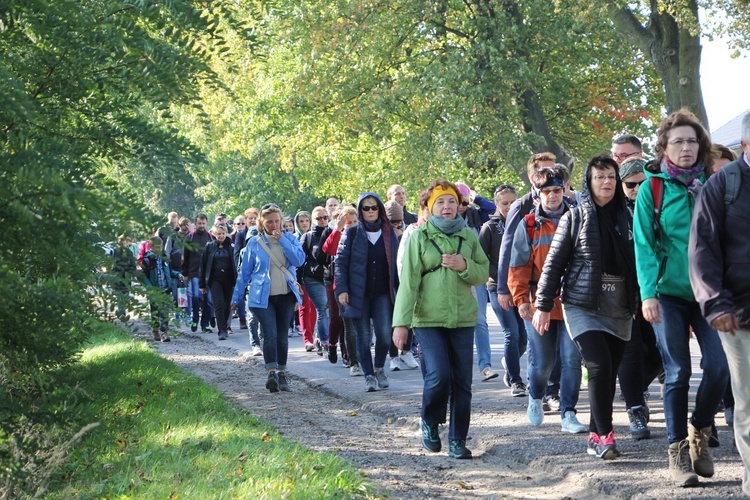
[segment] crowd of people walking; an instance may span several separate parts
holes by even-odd
[[[156,299],[171,293],[178,306],[176,316],[194,331],[211,332],[216,326],[219,340],[228,338],[234,313],[242,330],[248,330],[253,354],[264,358],[269,392],[289,391],[287,363],[290,336],[301,335],[306,351],[347,367],[351,376],[362,376],[367,393],[389,388],[388,371],[422,369],[421,445],[431,453],[443,449],[438,426],[448,422],[448,455],[456,459],[472,458],[466,443],[470,426],[474,349],[482,382],[502,378],[512,397],[527,398],[528,424],[539,427],[548,412],[559,411],[562,432],[587,435],[581,451],[608,461],[620,455],[612,421],[618,378],[633,439],[650,439],[649,386],[657,379],[662,387],[667,434],[666,463],[669,476],[676,486],[694,486],[715,473],[709,448],[716,436],[714,417],[723,407],[743,460],[750,465],[750,393],[741,382],[750,372],[750,281],[747,269],[750,241],[750,113],[743,119],[739,154],[711,142],[709,134],[692,113],[681,109],[665,118],[658,129],[652,161],[644,158],[640,139],[628,134],[614,138],[611,153],[587,161],[580,190],[572,189],[569,169],[549,153],[533,154],[526,165],[530,192],[518,199],[515,185],[499,184],[490,201],[463,183],[437,179],[419,194],[419,213],[407,212],[405,188],[395,184],[386,189],[386,202],[375,192],[363,192],[355,205],[330,198],[322,205],[287,218],[273,202],[231,219],[220,213],[208,231],[208,216],[199,213],[193,221],[170,214],[171,227],[159,230],[134,254],[122,250],[131,242],[123,236],[116,254],[119,274],[140,265],[144,283],[158,292],[151,295],[154,340],[170,341],[167,326],[170,316]],[[489,305],[499,321],[504,341],[502,372],[493,366],[486,315]],[[702,376],[693,405],[689,405],[692,336],[700,345]],[[590,417],[585,424],[576,416],[583,369],[587,375]],[[750,495],[750,475],[747,466],[742,489]],[[520,364],[527,353],[526,379]]]

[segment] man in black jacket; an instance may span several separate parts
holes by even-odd
[[[212,332],[209,326],[213,307],[212,298],[210,292],[204,296],[200,290],[199,284],[201,257],[207,243],[212,240],[212,236],[207,230],[207,216],[201,212],[195,219],[195,231],[187,236],[183,252],[182,269],[183,278],[188,284],[188,301],[191,308],[192,316],[191,331],[196,332],[199,322],[204,333]]]
[[[745,494],[750,496],[750,386],[745,382],[750,375],[750,267],[748,263],[748,251],[750,240],[750,112],[742,120],[740,145],[744,152],[737,161],[739,168],[739,178],[729,179],[738,173],[731,173],[732,164],[727,165],[709,179],[703,187],[697,199],[690,232],[689,250],[689,263],[690,279],[695,296],[707,321],[718,331],[728,362],[735,402],[734,419],[735,442],[745,465],[742,489]],[[736,197],[724,198],[738,182],[739,190]]]

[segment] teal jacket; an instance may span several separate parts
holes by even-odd
[[[450,237],[440,231],[429,222],[424,224],[410,236],[406,243],[400,284],[396,297],[393,316],[393,326],[461,328],[476,326],[477,302],[471,288],[486,283],[489,275],[489,261],[472,229],[465,227]],[[456,253],[461,238],[462,240],[460,253],[466,261],[467,267],[463,272],[457,272],[440,266],[443,256],[430,241],[430,239],[446,254]]]
[[[659,167],[652,163],[644,171],[647,179],[640,187],[635,205],[633,226],[637,275],[642,299],[657,298],[662,294],[673,296],[692,302],[694,298],[688,271],[688,246],[690,225],[695,203],[695,198],[683,183],[673,180],[666,174],[648,169]],[[664,183],[662,209],[660,220],[661,229],[661,244],[657,241],[654,225],[654,204],[650,181],[650,177],[661,177]],[[705,173],[700,180],[705,183]]]

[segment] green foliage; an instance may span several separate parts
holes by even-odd
[[[220,392],[162,358],[145,344],[136,342],[111,327],[107,332],[96,335],[68,375],[70,380],[84,380],[81,389],[88,397],[81,404],[80,425],[95,421],[101,424],[89,432],[82,445],[71,453],[70,461],[55,471],[48,498],[111,498],[121,496],[144,498],[193,498],[223,496],[233,498],[348,498],[368,495],[370,488],[352,467],[333,455],[316,453],[284,440],[270,426],[263,424],[247,413],[230,405]]]

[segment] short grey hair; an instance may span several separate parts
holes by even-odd
[[[741,131],[741,140],[749,144],[750,144],[750,111],[744,115],[742,122]]]

